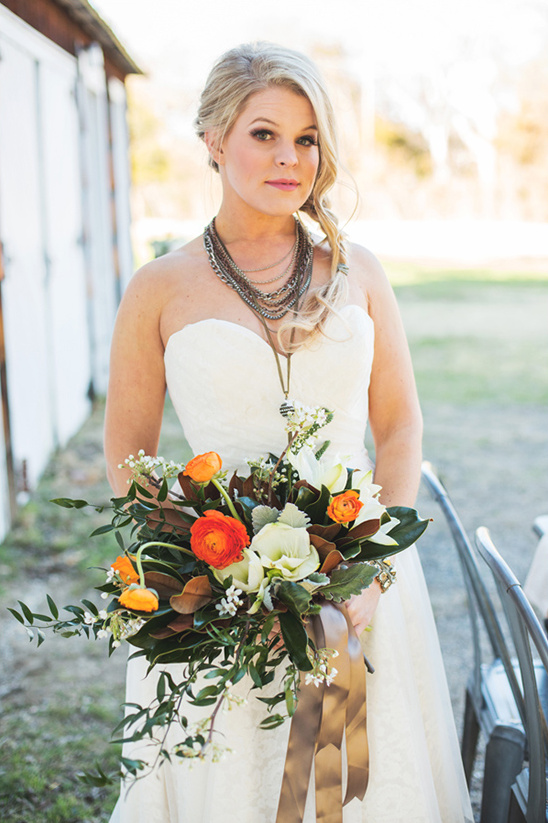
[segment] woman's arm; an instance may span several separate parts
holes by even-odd
[[[414,506],[420,480],[422,418],[416,390],[409,350],[395,297],[382,267],[375,257],[365,250],[360,249],[355,252],[358,274],[366,292],[369,312],[375,327],[375,347],[369,394],[369,419],[375,447],[375,482],[383,487],[379,497],[385,505]],[[380,585],[376,583],[348,601],[347,608],[357,634],[361,634],[371,621],[380,597]]]
[[[115,495],[123,496],[127,491],[128,472],[117,467],[130,454],[136,454],[142,447],[146,454],[155,455],[157,451],[166,390],[163,356],[164,350],[160,334],[160,320],[163,302],[162,274],[153,262],[136,273],[130,282],[119,307],[112,341],[109,382],[105,418],[104,443],[108,478]]]

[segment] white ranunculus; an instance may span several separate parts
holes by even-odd
[[[259,555],[263,567],[277,571],[284,580],[296,581],[305,578],[320,566],[320,561],[317,551],[311,543],[308,533],[305,528],[295,528],[283,523],[276,522],[265,525],[253,539],[250,548]]]
[[[257,554],[249,548],[243,550],[244,560],[232,564],[222,569],[213,569],[214,575],[221,583],[232,574],[233,585],[245,592],[252,593],[258,591],[265,575],[261,560]]]
[[[333,493],[341,492],[345,488],[347,477],[346,467],[340,462],[335,462],[331,459],[324,457],[317,460],[313,451],[310,447],[304,447],[296,454],[289,452],[287,458],[293,467],[298,472],[300,480],[305,480],[318,489],[323,485]]]

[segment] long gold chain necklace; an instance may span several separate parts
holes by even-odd
[[[264,292],[254,286],[236,264],[216,232],[215,219],[205,228],[203,236],[204,245],[211,267],[221,281],[233,289],[256,314],[264,327],[268,343],[274,354],[279,379],[284,399],[279,408],[280,414],[286,418],[294,410],[289,398],[291,375],[291,348],[286,357],[286,375],[284,379],[280,355],[275,345],[272,332],[267,323],[267,319],[277,320],[284,316],[290,309],[296,314],[298,310],[299,299],[306,291],[311,281],[313,260],[313,245],[308,233],[300,221],[296,220],[296,239],[292,256],[293,272],[288,282],[275,292]],[[294,329],[291,329],[290,347],[294,339]]]

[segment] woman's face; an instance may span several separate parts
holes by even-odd
[[[272,87],[252,95],[215,156],[222,179],[225,204],[235,207],[244,205],[258,212],[272,216],[285,216],[293,213],[302,206],[312,191],[319,164],[318,131],[314,111],[308,99],[284,87]]]

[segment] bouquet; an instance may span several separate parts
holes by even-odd
[[[121,466],[132,471],[127,494],[110,501],[111,520],[93,534],[113,533],[120,551],[98,588],[107,605],[102,609],[89,600],[64,607],[65,616],[48,594],[49,615],[33,613],[24,602],[11,613],[41,645],[46,627],[65,637],[80,635],[107,640],[110,654],[125,641],[157,671],[156,699],[150,706],[130,705],[116,731],[124,742],[149,738],[159,741],[158,758],[220,756],[221,750],[215,738],[215,719],[222,705],[237,700],[230,689],[246,675],[265,708],[264,729],[276,726],[296,712],[302,681],[326,689],[338,674],[331,662],[339,650],[319,643],[326,635],[310,630],[315,618],[330,604],[341,604],[370,585],[377,575],[395,576],[389,557],[412,545],[428,525],[412,508],[382,506],[371,471],[354,470],[324,456],[326,445],[314,452],[318,430],[333,418],[327,408],[310,409],[296,404],[287,422],[288,446],[281,456],[268,455],[249,462],[250,472],[244,477],[222,471],[222,458],[214,452],[199,455],[184,465],[143,454],[130,455]],[[205,708],[205,720],[192,726],[184,713],[185,701]],[[281,666],[281,690],[269,697],[260,691],[273,680]],[[137,775],[146,763],[125,758],[122,762],[126,773]],[[63,497],[52,502],[77,510],[92,504]],[[181,739],[168,751],[162,744],[175,725]],[[100,769],[92,779],[97,785],[109,779]],[[184,664],[175,670],[165,664]]]

